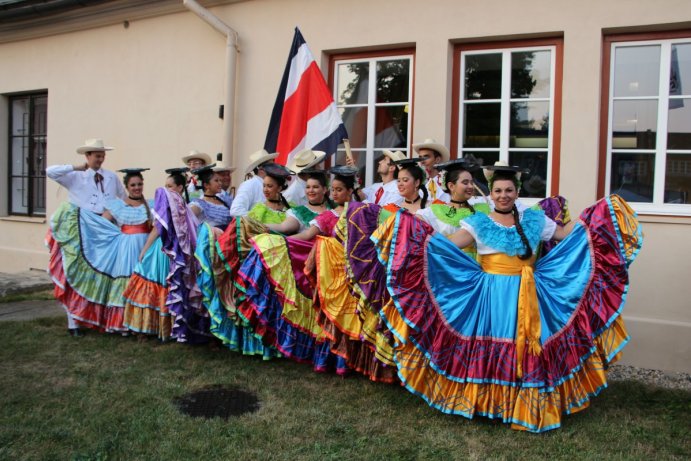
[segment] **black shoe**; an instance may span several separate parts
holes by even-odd
[[[68,333],[73,337],[83,337],[84,335],[80,329],[78,328],[71,328],[73,329],[68,329]]]

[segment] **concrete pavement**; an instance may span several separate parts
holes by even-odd
[[[0,321],[14,321],[29,320],[42,317],[64,316],[65,312],[61,305],[55,300],[28,300],[30,301],[0,302]],[[6,273],[0,273],[0,299],[7,296],[12,295],[28,293],[51,289],[53,285],[51,279],[45,271],[33,270],[12,274]]]

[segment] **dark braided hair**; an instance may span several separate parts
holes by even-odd
[[[128,186],[129,180],[136,177],[144,181],[143,177],[141,172],[129,172],[124,175],[123,181],[126,188]],[[143,203],[146,209],[147,215],[147,220],[150,221],[152,220],[152,216],[151,211],[146,199],[142,194]]]
[[[189,204],[189,194],[186,187],[187,183],[187,179],[183,173],[174,173],[167,176],[172,179],[176,186],[182,186],[184,194],[185,202]]]
[[[415,181],[418,181],[419,184],[417,188],[418,191],[422,191],[422,197],[421,201],[420,208],[425,208],[429,195],[427,188],[424,182],[425,174],[421,167],[417,164],[404,164],[399,167],[402,172],[404,170],[409,172]]]
[[[533,255],[533,251],[521,225],[519,213],[515,204],[512,209],[512,214],[514,219],[515,227],[520,237],[522,242],[526,248],[525,254],[519,256],[519,259],[524,260],[530,259]],[[488,183],[491,190],[495,181],[498,180],[509,180],[515,185],[517,192],[521,184],[520,183],[514,172],[507,172],[497,171],[490,179]]]
[[[512,209],[512,213],[514,218],[515,227],[522,241],[526,248],[526,252],[522,255],[519,256],[519,259],[524,260],[530,259],[532,257],[533,253],[532,249],[528,240],[520,223],[518,208],[514,205]]]

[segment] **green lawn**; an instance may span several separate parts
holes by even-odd
[[[691,392],[663,390],[633,382],[615,382],[584,412],[566,417],[563,428],[540,435],[512,431],[508,426],[479,417],[473,421],[441,414],[399,386],[375,384],[357,376],[345,379],[329,374],[316,374],[307,366],[283,360],[267,362],[221,350],[175,344],[160,345],[154,340],[139,344],[136,339],[91,333],[82,338],[67,337],[64,317],[0,324],[2,372],[0,376],[0,459],[248,460],[261,459],[289,460],[306,459],[374,460],[443,459],[690,459]],[[258,394],[262,405],[258,412],[226,420],[191,418],[179,413],[171,400],[188,392],[217,384],[247,389]]]

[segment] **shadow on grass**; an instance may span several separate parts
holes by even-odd
[[[284,360],[266,362],[257,357],[245,357],[227,350],[213,351],[206,347],[159,343],[153,339],[141,344],[132,338],[91,333],[82,338],[71,338],[64,333],[64,318],[52,318],[26,322],[8,322],[0,325],[3,347],[0,354],[4,369],[0,377],[0,392],[4,399],[0,411],[0,459],[274,459],[279,460],[310,459],[556,459],[560,458],[687,459],[691,456],[689,429],[691,393],[661,389],[634,382],[615,382],[582,413],[565,417],[562,429],[539,435],[512,431],[507,425],[479,417],[473,420],[441,414],[398,386],[373,383],[358,375],[347,378],[312,372],[309,367]],[[185,417],[176,408],[173,401],[183,394],[216,385],[255,392],[262,403],[258,412],[237,417],[206,419]]]

